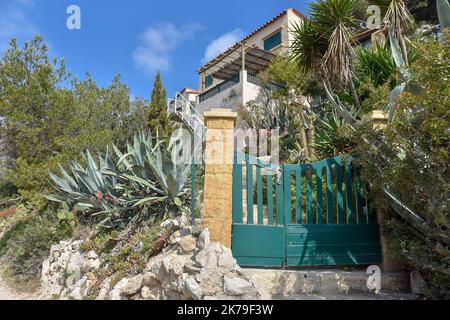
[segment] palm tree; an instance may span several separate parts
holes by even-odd
[[[331,94],[331,88],[341,89],[343,85],[349,87],[355,106],[360,107],[359,98],[353,80],[353,58],[355,54],[353,47],[356,41],[354,36],[356,32],[360,27],[360,21],[356,18],[355,13],[359,8],[360,4],[358,0],[320,0],[310,4],[310,20],[304,21],[301,25],[297,25],[293,27],[294,40],[292,46],[292,53],[293,57],[304,71],[311,71],[318,74],[322,79],[327,93],[338,112],[350,122],[356,121],[337,98],[333,98]]]
[[[408,60],[408,55],[406,45],[406,38],[405,33],[411,30],[414,24],[414,20],[408,9],[404,0],[370,0],[371,3],[379,6],[385,14],[383,22],[388,30],[392,35],[392,39],[398,42],[401,50],[403,60],[406,64]],[[391,45],[397,45],[392,43],[391,43]]]

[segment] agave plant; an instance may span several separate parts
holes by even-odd
[[[334,111],[319,119],[317,126],[315,145],[317,152],[324,158],[337,156],[350,153],[356,145],[355,134],[353,127],[348,124],[343,118],[339,116]],[[352,112],[352,116],[357,117],[356,113]]]
[[[73,160],[70,165],[71,175],[60,165],[61,177],[51,172],[50,177],[56,185],[59,194],[45,196],[49,200],[69,204],[78,212],[84,212],[103,217],[100,224],[115,226],[119,224],[124,224],[144,209],[153,214],[163,213],[170,206],[181,209],[183,202],[187,201],[190,166],[186,162],[181,148],[185,143],[182,129],[180,127],[168,143],[163,141],[149,133],[140,132],[135,134],[133,145],[128,144],[126,153],[122,153],[114,144],[112,147],[113,153],[108,149],[104,155],[100,155],[98,164],[88,150],[83,156],[88,167],[85,168]]]
[[[437,8],[439,20],[441,27],[442,30],[446,28],[450,28],[450,5],[448,1],[449,0],[437,0]]]

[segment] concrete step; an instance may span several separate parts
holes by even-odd
[[[417,296],[410,294],[356,294],[327,294],[323,295],[307,294],[302,295],[280,296],[271,296],[269,300],[418,300]]]
[[[282,270],[260,269],[246,269],[246,273],[251,277],[264,294],[271,296],[287,297],[299,295],[316,295],[320,296],[335,295],[370,295],[374,292],[367,288],[367,282],[369,275],[363,270],[352,271],[334,270]],[[410,294],[409,276],[407,273],[397,272],[382,272],[381,277],[381,294]]]

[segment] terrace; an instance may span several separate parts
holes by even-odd
[[[212,76],[220,81],[216,85],[199,95],[199,103],[196,107],[199,112],[202,113],[213,108],[229,108],[236,109],[237,107],[257,98],[263,87],[270,90],[275,90],[283,87],[274,83],[266,83],[258,76],[267,69],[275,54],[256,47],[250,47],[243,44],[238,44],[227,52],[210,66],[208,66],[208,71]]]

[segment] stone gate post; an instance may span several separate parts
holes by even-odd
[[[203,220],[204,227],[209,229],[211,241],[220,243],[231,248],[232,210],[232,182],[234,147],[234,131],[237,119],[237,113],[233,112],[229,109],[214,109],[205,113],[204,118],[207,129],[206,138],[205,163],[204,205]]]

